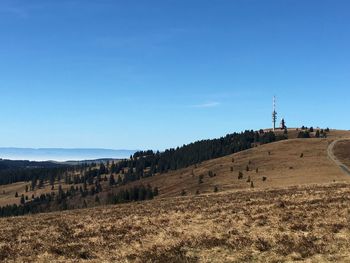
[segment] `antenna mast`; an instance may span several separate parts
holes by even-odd
[[[277,116],[276,107],[276,99],[274,95],[273,100],[273,108],[272,117],[273,127],[273,131],[275,131],[276,125]]]

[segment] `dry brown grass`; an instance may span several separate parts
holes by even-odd
[[[37,262],[74,262],[87,260],[93,262],[281,262],[299,260],[311,262],[349,262],[350,254],[350,184],[329,184],[297,187],[275,190],[252,190],[185,197],[170,198],[113,206],[13,218],[0,218],[0,260],[4,262],[18,261]]]
[[[171,171],[165,174],[161,174],[126,185],[130,188],[133,184],[148,183],[159,188],[161,197],[179,196],[184,189],[188,196],[198,193],[212,193],[216,185],[219,192],[243,189],[250,189],[251,183],[247,180],[249,176],[251,182],[252,180],[255,188],[264,188],[268,189],[275,188],[314,183],[350,182],[350,177],[345,175],[327,156],[327,150],[329,143],[335,139],[346,137],[350,137],[350,131],[331,130],[327,139],[292,139],[264,145],[228,156],[207,161],[197,165],[175,171]],[[37,196],[43,193],[51,193],[51,187],[47,183],[44,188],[25,193],[25,183],[15,183],[17,184],[0,186],[0,206],[8,204],[19,203],[20,198],[15,198],[15,193],[28,195],[30,200],[33,193]],[[298,132],[296,129],[290,129],[288,133],[291,138],[296,137]],[[240,171],[243,173],[243,178],[238,180],[238,175]],[[108,189],[108,183],[102,183],[103,189]],[[63,189],[71,187],[62,183]],[[209,176],[210,171],[217,176]],[[58,186],[56,181],[55,189],[57,192]],[[283,133],[283,131],[277,131],[277,133]],[[245,171],[248,165],[249,171]],[[202,178],[199,184],[200,177]],[[302,158],[299,157],[303,154]]]
[[[350,140],[342,140],[338,142],[337,142],[334,148],[334,154],[337,158],[340,161],[347,166],[350,167]]]
[[[201,193],[211,193],[216,185],[220,191],[226,191],[251,188],[247,178],[254,182],[254,188],[276,188],[314,183],[350,182],[350,177],[344,175],[342,171],[328,158],[327,151],[328,146],[333,139],[338,137],[334,137],[323,139],[293,139],[264,145],[228,156],[207,161],[197,165],[159,175],[143,180],[144,183],[149,183],[153,186],[158,186],[162,197],[174,196],[178,196],[183,188],[189,194],[195,194],[197,190]],[[240,171],[243,173],[243,179],[237,179]],[[208,176],[210,171],[217,176],[212,177]],[[199,183],[199,177],[202,177],[202,183]],[[250,171],[245,171],[248,165]],[[265,176],[266,180],[262,180]]]
[[[63,190],[67,190],[72,186],[64,183],[64,180],[61,180],[59,184],[56,180],[54,186],[54,190],[51,190],[51,186],[49,183],[45,183],[43,187],[41,188],[37,188],[36,186],[35,190],[31,190],[25,191],[26,184],[27,185],[29,190],[30,186],[31,182],[19,182],[12,184],[4,185],[0,185],[0,206],[4,206],[8,204],[20,204],[20,198],[23,193],[25,195],[23,196],[28,196],[30,202],[30,200],[32,200],[33,193],[36,198],[42,194],[44,194],[54,192],[58,192],[58,188],[60,184],[61,185]],[[18,193],[18,197],[16,199],[15,195],[16,191]],[[80,184],[76,185],[73,186],[80,186]]]
[[[21,217],[0,219],[0,262],[77,262],[81,261],[102,262],[290,262],[294,261],[317,262],[350,262],[350,177],[345,175],[327,156],[327,148],[331,141],[340,137],[349,137],[349,131],[331,131],[328,139],[294,139],[261,146],[229,156],[208,161],[198,165],[145,179],[140,182],[160,187],[160,198],[150,201],[113,206],[107,206]],[[7,191],[1,199],[10,202],[15,192],[23,193],[25,184],[19,183],[1,187]],[[340,157],[349,158],[344,150],[348,147],[339,143]],[[182,188],[186,191],[187,196],[179,197]],[[243,179],[238,179],[239,170],[243,173]],[[213,193],[214,186],[218,187],[219,193]],[[39,191],[51,191],[47,187]],[[249,181],[255,182],[252,188]]]

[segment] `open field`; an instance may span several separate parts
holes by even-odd
[[[73,262],[87,260],[93,262],[282,262],[298,260],[304,260],[308,262],[350,262],[350,184],[330,184],[297,187],[275,190],[250,190],[184,197],[160,199],[145,202],[70,211],[12,218],[0,218],[0,261],[5,262],[18,261],[35,262]]]

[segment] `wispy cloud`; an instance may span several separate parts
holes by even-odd
[[[196,108],[211,108],[220,106],[222,104],[219,102],[209,102],[200,104],[192,105],[189,107]]]

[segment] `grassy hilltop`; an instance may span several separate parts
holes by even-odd
[[[5,218],[1,219],[0,261],[67,261],[166,262],[242,262],[253,261],[278,262],[300,260],[315,262],[335,261],[344,262],[349,258],[350,240],[350,208],[349,201],[350,177],[329,156],[330,149],[341,164],[350,165],[348,131],[330,130],[324,138],[315,138],[316,131],[310,132],[310,138],[300,138],[300,130],[289,129],[287,138],[264,144],[256,144],[241,151],[189,165],[182,168],[155,173],[122,183],[117,180],[128,172],[123,169],[114,174],[110,162],[106,167],[105,174],[94,176],[91,187],[95,187],[98,180],[102,191],[84,196],[78,194],[65,197],[66,209],[81,208],[73,210]],[[84,187],[83,183],[72,183],[63,178],[54,181],[53,188],[49,181],[44,181],[42,187],[25,192],[24,188],[29,182],[19,182],[0,186],[0,192],[5,192],[0,200],[4,205],[19,201],[13,194],[49,193],[57,190],[60,184],[63,192],[74,187]],[[138,189],[138,199],[126,200],[116,205],[105,205],[111,196],[129,190],[131,196],[135,197],[131,189]],[[152,196],[151,200],[140,202],[140,185],[151,186]],[[55,200],[47,204],[48,212],[61,208]],[[83,173],[88,171],[73,169],[68,175]],[[146,174],[152,167],[146,167],[142,172]],[[97,165],[92,171],[102,169]],[[278,136],[283,135],[284,131],[278,131]],[[111,177],[115,178],[115,183],[111,184]],[[155,187],[158,193],[153,195]]]

